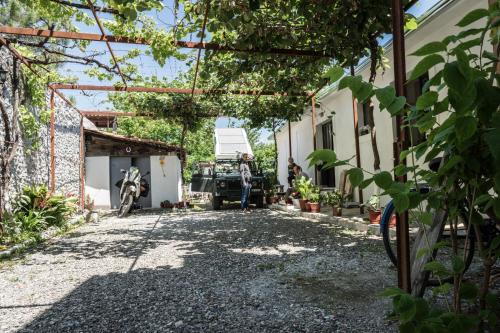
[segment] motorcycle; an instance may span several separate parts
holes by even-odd
[[[149,186],[148,182],[143,178],[151,173],[149,172],[141,176],[140,171],[137,167],[132,166],[127,170],[121,169],[121,172],[124,173],[124,178],[115,185],[120,188],[120,206],[118,212],[118,217],[123,217],[127,215],[132,209],[135,202],[137,202],[140,196],[147,197],[149,190]]]

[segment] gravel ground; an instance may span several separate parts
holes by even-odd
[[[133,215],[125,219],[107,218],[96,224],[88,224],[22,258],[2,264],[0,271],[0,332],[392,332],[397,330],[384,319],[390,306],[388,301],[375,296],[384,288],[395,284],[395,270],[390,267],[379,239],[275,211],[257,210],[244,214],[236,210],[215,211],[178,214],[153,212]]]

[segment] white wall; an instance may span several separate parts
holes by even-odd
[[[313,137],[311,113],[307,112],[302,117],[301,121],[292,123],[291,128],[292,156],[296,164],[300,165],[305,172],[312,178],[314,178],[314,168],[309,168],[308,165],[307,157],[313,150]],[[287,124],[277,133],[278,155],[278,181],[287,188],[288,165],[289,151],[289,143],[288,126]]]
[[[168,200],[172,203],[182,201],[181,165],[178,156],[151,156],[151,186],[152,208],[159,208],[162,201]],[[164,164],[160,164],[161,158],[164,158]]]
[[[408,56],[422,46],[432,41],[441,40],[446,36],[457,33],[461,30],[454,25],[467,13],[475,8],[487,8],[488,0],[456,0],[420,25],[418,29],[407,35],[405,43],[406,47],[406,66],[409,74],[420,59],[420,57]],[[329,121],[326,117],[334,110],[336,114],[333,118],[334,143],[335,150],[339,159],[349,159],[356,155],[354,136],[352,106],[352,96],[350,90],[334,90],[317,100],[321,103],[321,109],[317,110],[318,114],[317,125]],[[374,113],[374,118],[376,127],[377,143],[380,155],[382,170],[391,170],[393,166],[393,129],[392,120],[386,111],[380,112],[376,103]],[[306,167],[305,158],[312,150],[312,128],[309,110],[300,122],[292,124],[292,153],[298,164]],[[279,182],[286,185],[287,171],[288,143],[288,128],[286,124],[277,136],[279,156],[278,171]],[[373,156],[370,135],[362,135],[360,139],[360,152],[362,169],[373,171]],[[392,46],[388,46],[385,55],[389,61],[389,69],[384,73],[378,72],[375,86],[382,87],[391,84],[394,79]],[[364,80],[368,80],[370,69],[366,66],[356,74],[363,76]],[[363,195],[366,202],[375,189],[371,186],[364,190]],[[429,76],[435,75],[443,66],[431,69]],[[337,182],[342,168],[337,167],[335,170]],[[389,198],[382,198],[382,204],[386,202]],[[358,201],[356,189],[354,199]],[[351,161],[355,165],[355,158]],[[481,25],[477,22],[476,27]],[[312,170],[309,171],[312,176]]]
[[[94,204],[96,208],[100,208],[109,209],[111,205],[110,202],[110,160],[109,156],[100,156],[96,157],[85,157],[85,196],[89,195],[92,200],[94,200]]]

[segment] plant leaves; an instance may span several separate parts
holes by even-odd
[[[409,207],[410,202],[407,194],[403,193],[395,193],[393,197],[393,201],[395,208],[398,213],[400,213],[408,209]]]
[[[477,119],[471,116],[467,116],[465,117],[458,117],[455,124],[455,130],[459,141],[463,141],[469,138],[474,135],[477,129],[478,124],[477,123]]]
[[[376,184],[381,188],[385,190],[389,188],[392,185],[393,181],[392,175],[388,172],[386,170],[375,175],[373,178]]]
[[[434,91],[428,91],[422,95],[417,99],[416,106],[417,110],[423,110],[433,105],[437,102],[438,98],[438,93]]]
[[[406,98],[403,96],[399,96],[394,100],[392,104],[388,107],[387,108],[390,114],[394,116],[395,115],[399,113],[404,107],[406,103]]]
[[[459,293],[460,297],[464,299],[471,300],[476,298],[478,294],[478,288],[474,284],[467,282],[462,282]]]
[[[408,81],[412,81],[418,78],[424,74],[431,68],[436,65],[440,63],[444,63],[445,62],[444,58],[440,55],[436,54],[432,54],[430,55],[429,55],[424,58],[417,64],[412,72]]]
[[[334,83],[341,79],[344,74],[345,74],[343,69],[339,66],[333,66],[322,76],[330,80],[330,83]]]
[[[391,105],[396,98],[396,92],[393,86],[387,86],[386,87],[374,90],[376,96],[378,100],[382,105],[387,106]]]
[[[348,172],[349,179],[353,187],[356,187],[360,185],[363,181],[364,177],[362,169],[358,168],[353,168],[354,169],[350,169]]]
[[[476,21],[482,18],[489,16],[489,12],[487,9],[481,8],[480,9],[476,9],[470,12],[463,17],[457,24],[458,27],[463,27],[467,26]]]
[[[447,48],[445,43],[437,41],[435,41],[427,44],[423,46],[413,53],[410,55],[419,56],[424,56],[435,53],[447,51]]]

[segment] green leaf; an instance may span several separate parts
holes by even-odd
[[[403,290],[399,288],[395,287],[389,287],[387,288],[379,294],[379,296],[384,297],[392,297],[394,296],[406,294],[407,293]]]
[[[478,294],[478,288],[474,284],[466,282],[462,282],[459,293],[460,297],[464,299],[471,300],[476,298]]]
[[[463,162],[463,158],[461,156],[455,155],[453,156],[451,156],[448,161],[446,161],[444,165],[439,169],[439,174],[444,174],[450,170],[452,168],[459,163]]]
[[[467,82],[465,78],[460,71],[459,66],[457,62],[453,62],[451,63],[447,63],[444,68],[443,77],[445,82],[449,88],[459,92],[463,91],[467,86]]]
[[[257,10],[260,8],[260,0],[249,0],[249,6],[252,11],[256,11]]]
[[[410,202],[407,194],[403,193],[398,193],[393,196],[393,201],[395,208],[398,213],[400,213],[408,209]]]
[[[469,116],[465,116],[467,117],[458,117],[456,121],[455,128],[456,133],[459,141],[463,141],[473,136],[475,133],[477,129],[478,123],[477,125],[477,120],[475,117]]]
[[[387,171],[383,171],[383,172],[377,174],[373,177],[375,182],[380,188],[384,189],[384,190],[389,188],[392,185],[393,181],[392,175],[388,172]]]
[[[447,294],[451,291],[452,285],[449,283],[447,282],[443,284],[442,285],[435,288],[433,288],[433,294]]]
[[[419,216],[419,221],[425,225],[431,226],[433,221],[433,214],[429,212],[422,212]]]
[[[306,158],[310,161],[309,165],[310,167],[316,164],[319,164],[320,162],[331,163],[337,162],[337,159],[335,151],[328,149],[318,149],[309,154],[310,155]]]
[[[444,63],[445,62],[444,58],[440,55],[434,54],[430,54],[432,55],[429,55],[424,58],[417,64],[412,72],[408,81],[412,81],[415,80],[424,74],[431,68],[436,65],[440,63]]]
[[[358,101],[362,103],[368,98],[371,96],[373,90],[373,86],[370,83],[362,82],[360,88],[356,91],[355,96],[358,100]]]
[[[458,256],[454,256],[452,259],[452,269],[454,274],[458,274],[462,273],[465,268],[465,264],[463,260],[463,259]]]
[[[500,129],[493,129],[483,134],[484,139],[488,145],[490,151],[497,163],[500,163],[500,144],[498,144],[500,141]]]
[[[406,103],[406,99],[404,96],[400,96],[396,98],[392,104],[388,107],[387,108],[390,114],[394,116],[395,115],[402,111]]]
[[[435,53],[447,51],[447,48],[445,43],[437,41],[433,42],[431,42],[423,46],[413,53],[410,55],[419,56],[424,56]]]
[[[355,187],[359,186],[362,182],[364,178],[363,172],[362,169],[358,168],[352,168],[354,169],[350,169],[348,172],[349,179],[353,187]]]
[[[393,86],[386,86],[386,87],[378,89],[374,91],[377,98],[380,103],[385,106],[388,106],[392,104],[396,98],[396,92]]]
[[[362,189],[366,188],[367,187],[373,182],[373,178],[369,178],[369,179],[364,180],[360,183],[359,187]]]
[[[415,300],[409,295],[407,294],[402,294],[400,297],[397,307],[396,311],[399,313],[399,318],[402,323],[410,322],[415,316],[417,311]]]
[[[345,74],[343,69],[339,66],[333,66],[322,76],[330,80],[330,83],[332,83],[336,82]]]
[[[417,110],[423,110],[433,105],[437,102],[438,98],[438,93],[434,91],[428,91],[422,95],[417,99],[416,106]]]
[[[487,202],[492,198],[490,194],[483,194],[481,195],[475,199],[474,204],[475,205],[481,205]]]
[[[410,30],[414,30],[418,28],[418,21],[414,18],[410,18],[410,19],[406,21],[405,26],[406,29]]]
[[[428,271],[430,271],[440,276],[450,275],[449,272],[442,263],[436,261],[432,261],[426,264],[425,263],[424,269]]]
[[[480,19],[489,16],[489,12],[487,9],[481,8],[472,11],[465,15],[457,24],[458,27],[463,27],[467,26]]]

